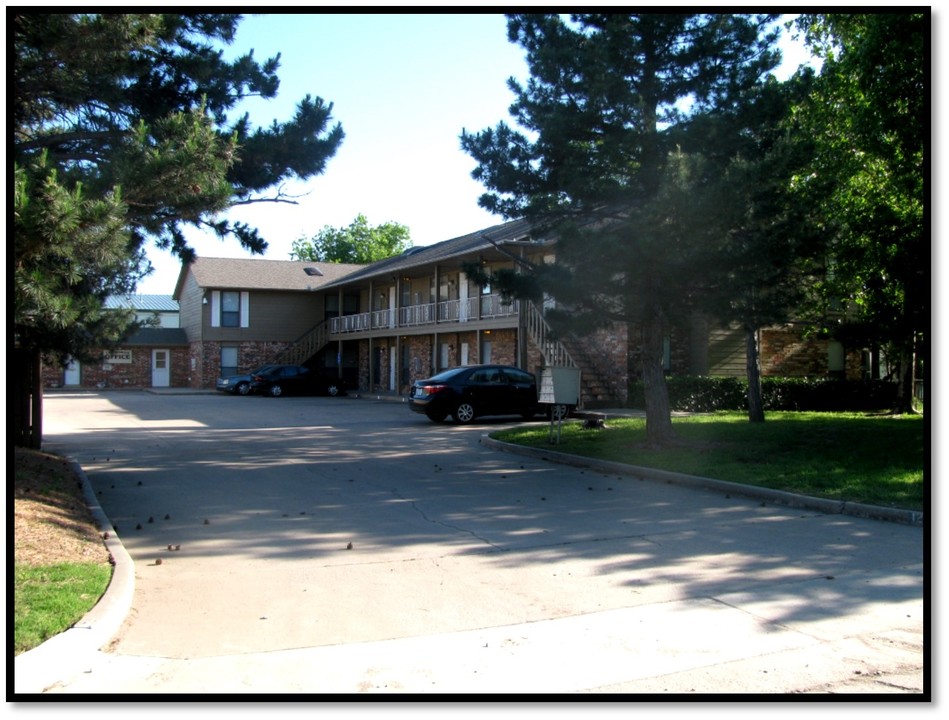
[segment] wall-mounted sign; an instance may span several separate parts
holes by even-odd
[[[109,353],[104,353],[103,358],[103,364],[128,364],[132,363],[132,350],[117,350]]]

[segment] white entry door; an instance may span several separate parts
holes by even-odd
[[[80,365],[79,361],[71,357],[64,371],[64,386],[76,386],[80,385],[81,379]]]
[[[170,358],[169,351],[165,349],[153,349],[152,354],[152,387],[168,387],[170,384]]]

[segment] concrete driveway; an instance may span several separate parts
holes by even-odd
[[[471,426],[435,425],[398,403],[348,398],[261,398],[207,394],[165,395],[131,392],[51,393],[45,398],[46,450],[73,456],[87,473],[99,502],[134,562],[134,596],[121,630],[105,648],[76,659],[73,669],[42,690],[57,693],[635,693],[925,693],[923,528],[783,507],[719,493],[556,464],[497,451],[480,443],[483,434],[509,422],[484,421]]]

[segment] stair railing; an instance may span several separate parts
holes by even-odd
[[[301,365],[327,344],[328,340],[328,323],[324,320],[292,343],[275,356],[273,364]]]
[[[526,319],[526,324],[529,337],[541,351],[546,365],[551,366],[558,366],[579,367],[563,344],[552,336],[552,330],[541,312],[532,301],[525,304],[527,308]]]

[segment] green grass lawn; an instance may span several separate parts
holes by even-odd
[[[96,604],[109,582],[112,569],[107,565],[88,563],[66,563],[49,566],[33,566],[19,563],[15,565],[14,632],[15,655],[29,650],[75,624]]]
[[[673,419],[673,426],[681,442],[664,450],[645,449],[645,419],[612,419],[603,430],[584,429],[581,422],[564,423],[559,444],[551,446],[549,426],[522,427],[491,434],[498,440],[577,455],[799,493],[811,496],[919,511],[925,508],[924,470],[927,436],[923,417],[840,413],[769,413],[765,423],[751,424],[744,413],[727,412]]]

